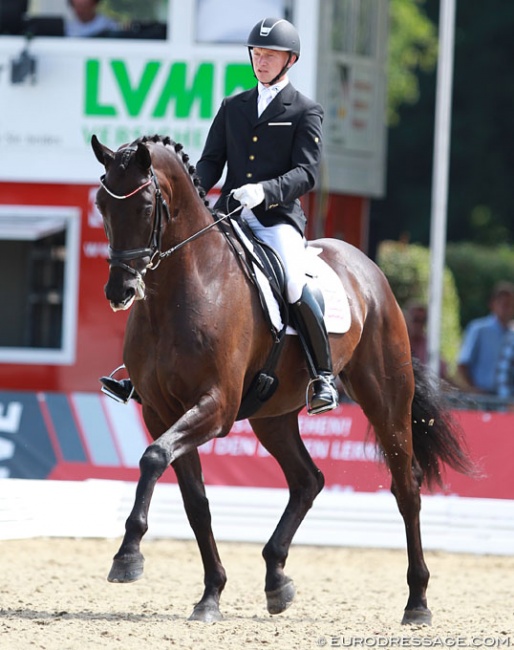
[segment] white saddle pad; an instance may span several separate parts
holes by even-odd
[[[351,323],[351,315],[347,293],[340,279],[330,266],[319,257],[322,249],[311,247],[307,248],[309,261],[305,280],[311,284],[316,283],[322,293],[325,303],[325,311],[324,318],[328,333],[344,333],[349,330]],[[283,324],[278,304],[272,292],[267,278],[254,263],[254,268],[257,280],[263,292],[273,324],[278,329],[282,328]],[[292,334],[297,332],[289,325],[286,332]]]

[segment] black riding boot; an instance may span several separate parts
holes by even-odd
[[[311,375],[312,394],[308,400],[307,409],[309,414],[316,414],[331,410],[338,406],[338,394],[335,384],[329,342],[321,308],[318,302],[307,285],[305,285],[299,301],[290,305],[292,318],[306,352],[312,363],[308,363]]]
[[[125,366],[120,366],[109,376],[104,376],[99,379],[102,385],[101,391],[116,401],[123,403],[127,403],[131,398],[140,403],[142,402],[139,396],[136,392],[130,379],[117,380],[112,377],[116,372]]]

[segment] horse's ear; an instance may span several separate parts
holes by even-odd
[[[143,143],[138,143],[137,149],[135,154],[135,158],[136,162],[140,168],[146,171],[150,168],[152,163],[150,153],[147,147]]]
[[[99,140],[94,133],[91,138],[91,145],[96,157],[99,162],[107,168],[114,159],[114,152],[102,144],[101,144]]]

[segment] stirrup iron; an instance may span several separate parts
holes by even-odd
[[[339,397],[334,384],[328,377],[321,375],[310,379],[306,389],[305,399],[306,403],[307,414],[311,416],[327,412],[336,408],[339,406]],[[316,407],[312,407],[312,399],[315,395],[315,384],[320,382],[325,385],[326,389],[331,393],[331,401],[329,401]]]
[[[132,383],[131,391],[125,399],[109,389],[108,387],[102,384],[101,388],[101,392],[120,404],[127,404],[133,396],[135,389]],[[108,378],[117,381],[114,376],[117,373],[121,370],[126,368],[124,364],[122,364],[112,371]]]

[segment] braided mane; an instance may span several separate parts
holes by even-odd
[[[131,147],[136,146],[140,143],[145,144],[148,142],[159,143],[173,148],[190,176],[199,196],[207,207],[209,207],[209,203],[206,199],[206,193],[200,183],[200,179],[196,172],[196,169],[194,165],[188,164],[190,159],[188,154],[184,152],[183,145],[174,141],[168,136],[164,136],[157,134],[150,136],[142,136],[132,143]]]

